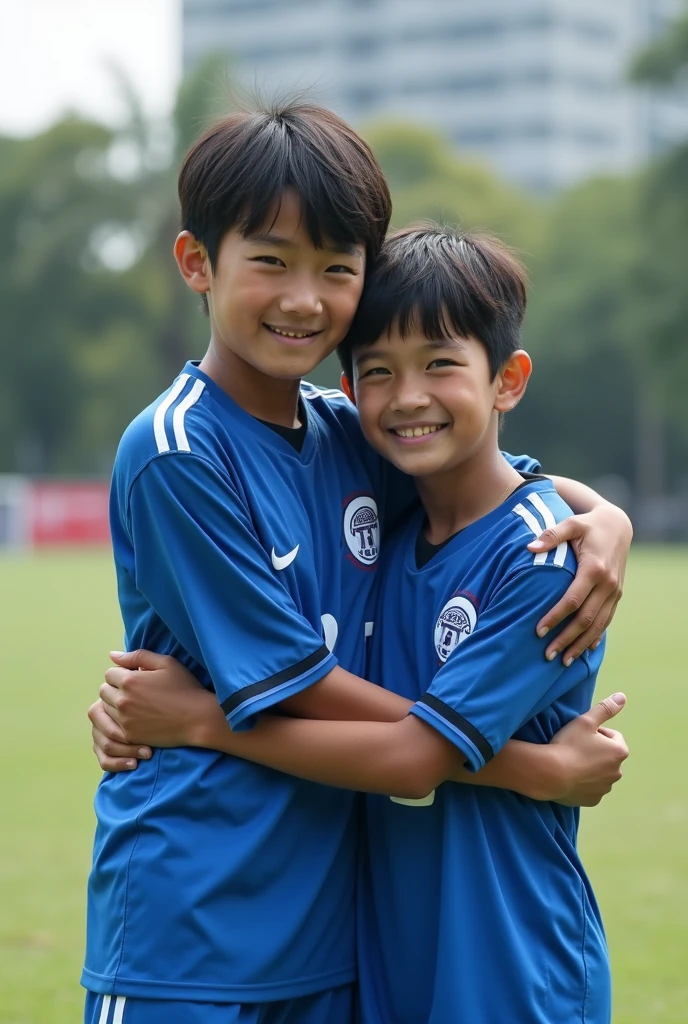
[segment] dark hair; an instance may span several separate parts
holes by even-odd
[[[366,142],[343,120],[327,109],[300,101],[234,112],[213,125],[192,145],[181,166],[178,183],[182,228],[189,231],[205,247],[214,270],[221,241],[226,232],[237,225],[246,236],[252,234],[262,226],[287,188],[293,188],[298,193],[308,234],[316,247],[331,243],[346,245],[363,244],[370,259],[377,257],[391,217],[391,200],[384,174]]]
[[[338,348],[339,359],[346,375],[352,380],[353,353],[358,347],[371,344],[396,325],[402,337],[418,329],[431,341],[452,335],[477,338],[487,350],[492,378],[520,345],[520,332],[526,305],[526,272],[522,265],[503,243],[490,235],[462,233],[451,228],[432,225],[420,225],[401,230],[388,238],[367,277],[360,303],[348,333]]]

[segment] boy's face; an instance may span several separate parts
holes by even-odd
[[[308,373],[336,348],[348,329],[361,295],[365,269],[365,249],[361,244],[344,251],[336,247],[317,249],[306,232],[297,195],[289,190],[283,195],[280,207],[255,236],[244,237],[235,227],[222,238],[214,274],[203,250],[188,233],[181,233],[175,252],[184,277],[194,290],[208,293],[212,333],[218,354],[240,359],[268,377],[297,379]],[[193,255],[184,252],[184,244],[196,247],[199,270],[190,276],[188,262]]]
[[[363,430],[368,441],[383,455],[405,473],[415,476],[428,476],[449,471],[477,455],[488,445],[497,445],[498,413],[513,407],[518,400],[513,389],[500,373],[492,381],[487,353],[483,345],[475,339],[447,338],[437,343],[414,331],[403,339],[394,328],[375,343],[354,353],[354,391]],[[522,357],[527,361],[526,381],[530,363],[525,353],[517,353],[509,363]]]

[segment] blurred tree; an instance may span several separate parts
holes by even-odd
[[[688,6],[686,11],[668,25],[666,30],[646,48],[637,55],[631,65],[630,73],[632,79],[639,83],[645,83],[657,85],[674,85],[677,78],[688,67]]]
[[[423,220],[459,225],[466,230],[485,230],[493,232],[516,249],[520,256],[529,267],[542,244],[545,226],[545,209],[523,193],[503,182],[484,165],[457,152],[440,132],[412,124],[397,122],[379,122],[363,128],[362,133],[371,146],[383,169],[389,183],[393,201],[392,227],[397,228]],[[331,356],[309,377],[316,383],[335,386],[339,380],[340,368],[336,356]]]
[[[3,316],[0,350],[6,370],[0,389],[0,471],[57,472],[107,472],[120,432],[131,417],[169,382],[190,355],[202,353],[208,324],[180,279],[170,250],[179,226],[175,176],[180,155],[204,122],[221,108],[226,87],[225,62],[212,57],[182,83],[170,123],[148,122],[128,81],[118,76],[127,108],[126,124],[118,131],[70,117],[33,139],[0,139],[0,228],[5,243],[0,254],[0,300]]]
[[[543,208],[528,196],[502,181],[490,170],[479,162],[460,153],[438,132],[413,125],[397,123],[370,125],[364,132],[383,168],[390,184],[393,201],[393,227],[404,226],[415,220],[429,219],[443,223],[459,224],[467,230],[492,230],[509,244],[519,249],[527,263],[541,243],[544,221]]]
[[[127,204],[122,189],[114,187],[104,167],[113,135],[104,127],[69,118],[31,140],[0,140],[0,228],[4,242],[0,255],[0,306],[4,314],[0,348],[5,369],[2,400],[3,418],[11,424],[0,440],[0,467],[48,471],[59,467],[61,457],[77,428],[84,382],[80,367],[81,353],[97,333],[132,311],[110,273],[89,273],[85,265],[92,260],[93,231],[100,222],[115,219]]]
[[[639,349],[651,343],[646,370],[655,405],[660,402],[667,416],[688,435],[688,408],[686,404],[684,383],[688,378],[688,276],[686,269],[686,240],[688,236],[688,139],[650,165],[643,181],[639,217],[644,257],[634,278],[633,289],[638,301],[632,327]],[[648,48],[638,56],[631,69],[632,78],[638,83],[657,88],[684,84],[688,70],[688,7],[683,15],[668,25],[666,31]]]
[[[550,206],[543,246],[531,269],[533,279],[525,330],[525,345],[533,357],[535,370],[526,403],[506,420],[505,441],[509,447],[534,452],[550,470],[589,478],[617,474],[633,479],[633,429],[636,385],[643,382],[630,349],[628,325],[632,317],[630,275],[634,272],[640,249],[637,224],[638,184],[634,179],[598,179],[561,195]]]

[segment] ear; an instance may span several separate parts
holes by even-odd
[[[351,383],[348,377],[343,372],[340,379],[341,388],[344,393],[351,402],[356,406],[355,394]]]
[[[528,354],[523,350],[518,350],[513,354],[497,376],[497,389],[495,395],[494,409],[501,413],[510,411],[516,406],[524,394],[532,369],[532,362]]]
[[[178,235],[174,247],[174,255],[181,274],[188,286],[197,293],[201,294],[209,292],[212,273],[209,259],[205,248],[190,232],[185,230]]]

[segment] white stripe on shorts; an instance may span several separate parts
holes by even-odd
[[[116,1000],[112,1024],[122,1024],[123,1018],[123,1014],[126,1001],[126,996],[118,996]]]
[[[108,994],[104,996],[99,1019],[98,1024],[107,1024],[107,1019],[109,1011],[111,1000],[111,996]]]

